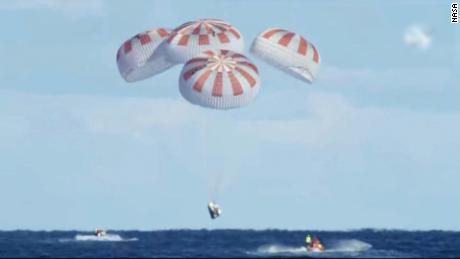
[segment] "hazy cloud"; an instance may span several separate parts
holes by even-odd
[[[431,45],[432,41],[432,37],[430,32],[426,29],[419,25],[413,25],[406,30],[403,36],[403,40],[406,45],[408,46],[417,48],[421,50],[425,50],[429,48]]]
[[[260,142],[279,144],[292,144],[305,145],[314,150],[360,150],[364,148],[383,150],[394,153],[401,152],[415,159],[422,160],[434,154],[436,146],[456,152],[456,147],[460,146],[456,132],[460,132],[460,113],[428,113],[399,109],[372,107],[356,107],[342,95],[313,93],[304,97],[304,106],[298,108],[296,116],[284,119],[282,116],[275,119],[268,117],[225,117],[223,112],[213,112],[190,104],[181,99],[98,97],[80,95],[54,96],[9,94],[8,101],[3,102],[2,110],[8,112],[0,113],[4,127],[0,130],[0,136],[7,142],[36,134],[43,136],[75,131],[90,135],[95,134],[117,136],[145,141],[152,139],[171,138],[180,139],[197,137],[205,122],[208,132],[225,132]]]
[[[238,126],[240,130],[260,140],[280,144],[295,144],[306,145],[312,149],[341,150],[347,152],[357,151],[367,148],[378,150],[384,150],[390,153],[403,153],[408,156],[421,161],[435,155],[437,149],[434,147],[441,147],[445,150],[458,153],[457,148],[460,144],[456,133],[460,130],[460,113],[430,113],[418,112],[402,109],[367,107],[360,108],[356,107],[341,95],[333,94],[310,94],[305,101],[306,105],[304,110],[305,118],[298,118],[286,120],[257,120],[241,122]]]
[[[338,85],[349,87],[358,87],[376,92],[395,92],[410,91],[411,93],[424,92],[439,92],[445,90],[446,87],[451,87],[451,83],[455,81],[455,76],[451,70],[440,67],[399,68],[378,69],[358,68],[345,68],[325,65],[322,69],[321,74],[321,78],[319,78],[318,83]]]

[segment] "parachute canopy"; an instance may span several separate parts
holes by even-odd
[[[125,42],[122,45],[118,50],[116,58],[119,71],[122,77],[128,82],[133,82],[148,78],[165,70],[171,67],[173,64],[166,61],[166,59],[159,56],[154,59],[150,58],[159,45],[166,39],[169,34],[169,31],[163,28],[157,28],[136,35]]]
[[[218,204],[214,202],[209,202],[208,205],[208,210],[210,214],[211,219],[215,219],[216,218],[222,214],[222,210]]]
[[[312,83],[315,79],[317,75],[320,63],[320,57],[318,52],[314,45],[309,42],[299,34],[282,29],[274,28],[270,28],[258,35],[252,44],[250,52],[268,63],[305,82]]]
[[[225,21],[217,19],[201,19],[199,20],[187,22],[174,29],[160,48],[166,55],[171,63],[183,63],[206,50],[213,49],[225,49],[237,52],[242,52],[244,48],[244,43],[240,32],[234,27]]]
[[[260,86],[260,81],[257,67],[242,54],[236,52],[220,49],[222,50],[208,50],[193,58],[187,61],[181,72],[179,82],[179,90],[183,97],[190,102],[197,105],[218,109],[226,109],[240,107],[246,105],[255,99],[258,94]]]

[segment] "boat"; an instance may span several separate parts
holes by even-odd
[[[312,242],[309,244],[305,246],[306,250],[309,252],[323,252],[325,249],[320,240],[316,238],[314,238]]]
[[[123,240],[119,235],[115,234],[107,234],[106,231],[101,228],[96,228],[94,232],[93,233],[89,235],[85,235],[79,234],[75,236],[75,240],[80,241],[123,241]]]

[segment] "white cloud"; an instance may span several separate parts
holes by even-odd
[[[169,99],[130,98],[101,98],[90,101],[94,106],[82,108],[80,107],[74,107],[71,113],[75,119],[81,123],[85,130],[96,133],[115,134],[126,134],[138,138],[143,138],[147,136],[152,129],[161,129],[165,131],[179,129],[187,125],[194,125],[200,123],[202,118],[197,111],[198,107],[190,105],[182,100]]]
[[[305,106],[302,113],[305,118],[297,118],[286,120],[281,119],[275,120],[264,120],[244,121],[239,124],[239,129],[247,132],[257,138],[277,143],[302,144],[306,144],[312,147],[319,148],[345,134],[345,126],[349,120],[354,114],[356,109],[343,97],[339,95],[333,95],[311,94],[304,99]],[[342,134],[337,135],[338,131]]]
[[[26,94],[4,91],[4,96],[9,96],[2,101],[0,112],[4,126],[0,135],[9,136],[24,134],[29,131],[45,134],[67,130],[80,131],[95,134],[123,135],[138,138],[142,138],[148,135],[151,129],[160,129],[165,131],[179,129],[185,125],[194,125],[202,122],[202,116],[197,112],[199,108],[189,104],[180,99],[128,97],[102,97],[83,95],[42,95]],[[18,107],[17,103],[24,103]]]
[[[364,68],[360,69],[346,69],[333,66],[329,66],[325,65],[321,72],[323,73],[322,77],[326,80],[347,81],[364,80],[369,80],[375,77],[375,71],[368,69]]]
[[[178,139],[197,137],[204,124],[210,134],[218,134],[211,140],[222,141],[219,134],[232,134],[254,140],[258,143],[293,144],[304,145],[314,150],[341,150],[350,151],[368,148],[387,151],[391,153],[401,152],[416,159],[425,159],[436,152],[435,146],[458,153],[460,144],[457,134],[460,130],[460,113],[434,113],[397,109],[373,107],[357,107],[340,94],[323,94],[311,92],[301,100],[294,100],[304,106],[296,108],[296,115],[287,117],[276,115],[277,119],[267,116],[265,103],[253,110],[248,109],[244,117],[236,113],[230,116],[228,112],[214,111],[192,105],[181,99],[102,97],[80,95],[54,96],[19,94],[4,91],[1,99],[0,114],[2,127],[0,135],[5,142],[31,135],[30,132],[40,135],[52,135],[56,133],[70,131],[84,132],[88,134],[103,134],[124,137],[146,141],[150,138],[159,139],[174,136]]]
[[[425,161],[438,152],[438,148],[458,153],[460,145],[457,132],[460,132],[460,113],[435,113],[419,112],[401,109],[370,107],[357,108],[341,95],[312,93],[305,100],[304,119],[300,118],[285,120],[262,120],[244,121],[239,124],[239,130],[260,140],[280,144],[294,144],[305,145],[314,150],[321,150],[351,152],[369,149],[396,154],[401,153],[419,161]]]
[[[406,45],[412,47],[414,47],[421,50],[427,50],[431,45],[432,41],[432,37],[428,30],[424,29],[422,26],[418,25],[413,25],[406,30],[403,36],[403,40]]]
[[[323,150],[357,150],[367,147],[393,152],[391,147],[399,146],[394,152],[404,152],[414,157],[423,158],[433,152],[432,146],[455,146],[456,140],[451,138],[460,128],[460,115],[456,113],[429,113],[398,109],[371,107],[358,108],[341,95],[310,93],[301,104],[305,104],[295,118],[259,119],[253,115],[251,120],[223,117],[225,112],[211,113],[207,110],[177,99],[70,96],[34,96],[20,103],[32,103],[32,107],[42,107],[37,110],[29,109],[13,116],[5,117],[17,122],[9,128],[15,131],[20,126],[24,132],[24,126],[34,131],[53,131],[71,128],[84,131],[90,134],[103,134],[124,136],[145,141],[153,135],[167,137],[175,134],[178,138],[191,136],[190,129],[200,130],[204,121],[208,121],[209,131],[230,132],[234,130],[250,139],[277,144],[294,144],[305,145],[312,149]],[[41,118],[46,116],[51,119],[46,124]]]
[[[456,82],[451,69],[439,67],[396,68],[382,69],[355,68],[353,69],[325,65],[322,69],[320,77],[317,82],[321,84],[329,84],[351,87],[357,87],[375,92],[388,92],[395,93],[396,90],[398,93],[405,92],[415,93],[426,92],[431,93],[444,91],[448,87],[452,87],[452,82]]]

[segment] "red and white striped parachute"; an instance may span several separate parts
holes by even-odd
[[[208,50],[189,60],[184,66],[180,74],[179,87],[181,93],[184,98],[190,102],[197,105],[218,109],[226,109],[240,107],[246,105],[255,99],[258,94],[260,86],[260,81],[257,67],[243,55],[229,50]]]
[[[244,48],[244,43],[240,32],[234,27],[225,21],[217,19],[202,19],[200,20],[187,22],[178,27],[173,30],[167,40],[159,47],[163,50],[171,63],[183,63],[206,50],[225,49],[237,52],[242,52]]]
[[[159,28],[157,29],[153,29],[136,35],[122,44],[117,53],[116,59],[119,71],[124,79],[129,82],[133,82],[147,78],[159,73],[171,67],[173,64],[166,62],[166,59],[160,58],[152,59],[151,56],[157,48],[169,35],[169,31],[163,28]]]
[[[314,45],[309,42],[299,34],[282,29],[275,28],[271,28],[258,35],[251,45],[251,52],[255,55],[293,76],[303,81],[310,83],[314,81],[317,75],[320,63],[320,57],[318,52]]]

